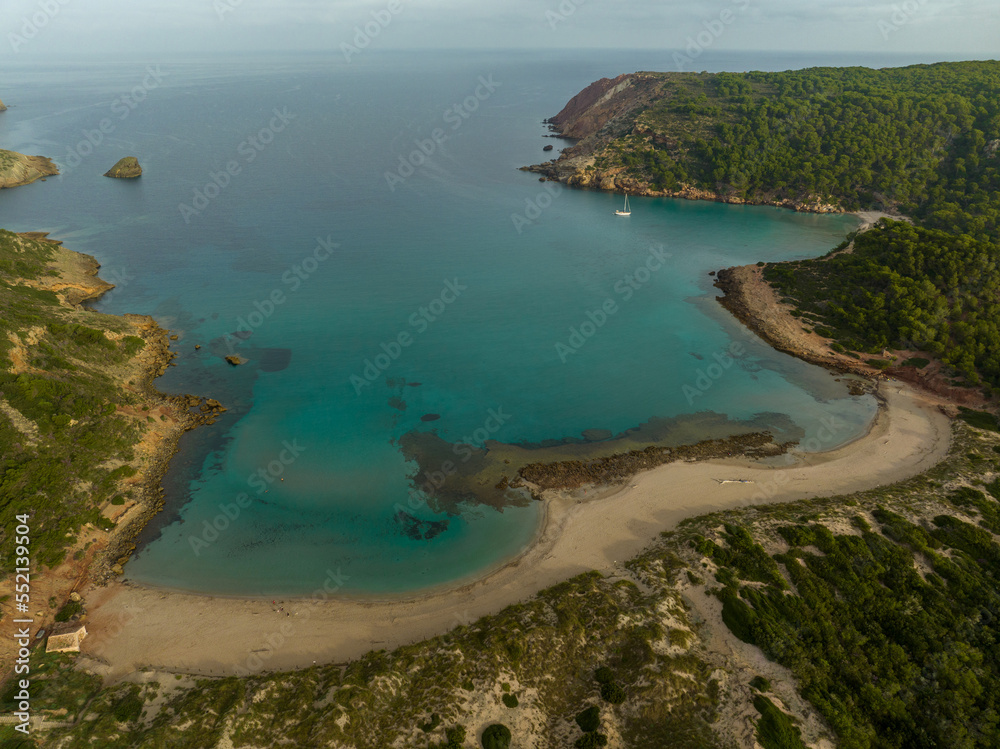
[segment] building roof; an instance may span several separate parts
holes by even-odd
[[[87,636],[86,626],[79,622],[68,622],[54,625],[49,635],[46,645],[46,652],[80,652],[80,642]]]

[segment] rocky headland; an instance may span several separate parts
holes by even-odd
[[[0,189],[17,187],[29,184],[39,179],[59,174],[58,168],[52,160],[42,156],[30,156],[11,151],[0,149]]]
[[[560,182],[569,186],[642,196],[669,197],[740,204],[780,206],[798,211],[821,213],[840,213],[846,210],[837,203],[814,195],[801,195],[793,198],[768,194],[746,196],[729,189],[709,189],[680,181],[672,189],[657,189],[649,179],[621,163],[621,154],[636,154],[653,147],[666,148],[676,159],[686,155],[687,147],[676,135],[655,126],[646,111],[676,95],[669,87],[671,74],[638,72],[598,80],[573,97],[558,114],[546,121],[556,136],[577,141],[554,160],[521,168],[542,175],[542,179]]]

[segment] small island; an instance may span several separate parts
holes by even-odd
[[[136,157],[130,156],[119,160],[104,176],[119,179],[134,179],[142,176],[142,169]]]

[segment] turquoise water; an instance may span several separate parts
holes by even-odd
[[[515,55],[370,55],[352,65],[301,60],[252,65],[193,63],[161,65],[154,80],[145,64],[21,69],[3,96],[11,109],[0,117],[3,147],[52,156],[65,167],[63,177],[0,194],[0,225],[15,230],[49,230],[73,249],[94,254],[117,289],[96,305],[101,311],[147,313],[179,335],[177,365],[157,382],[160,389],[216,397],[231,409],[216,425],[186,435],[165,483],[168,508],[146,532],[126,575],[138,582],[214,593],[262,595],[309,593],[334,575],[347,595],[398,593],[454,582],[497,565],[529,544],[541,518],[537,503],[491,508],[471,501],[451,510],[423,500],[398,440],[408,432],[433,430],[450,442],[537,442],[578,438],[586,429],[621,433],[648,420],[713,411],[737,420],[791,418],[811,448],[828,449],[861,433],[876,411],[873,399],[852,397],[830,374],[773,351],[742,330],[717,305],[708,271],[735,264],[814,256],[834,246],[857,222],[851,217],[801,215],[777,209],[635,198],[630,219],[616,218],[617,195],[550,189],[516,167],[545,159],[542,121],[591,80],[625,70],[669,68],[669,57],[632,59],[612,53],[582,63],[568,54],[540,59]],[[132,183],[100,176],[123,155],[138,155],[146,174]],[[410,174],[399,162],[421,146],[429,156]],[[832,443],[815,438],[832,418],[838,426]],[[234,369],[221,357],[242,354],[249,363]]]

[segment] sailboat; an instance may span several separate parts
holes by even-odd
[[[615,214],[619,216],[630,216],[631,213],[628,202],[628,195],[629,194],[625,193],[625,199],[624,206],[623,210],[616,210]]]

